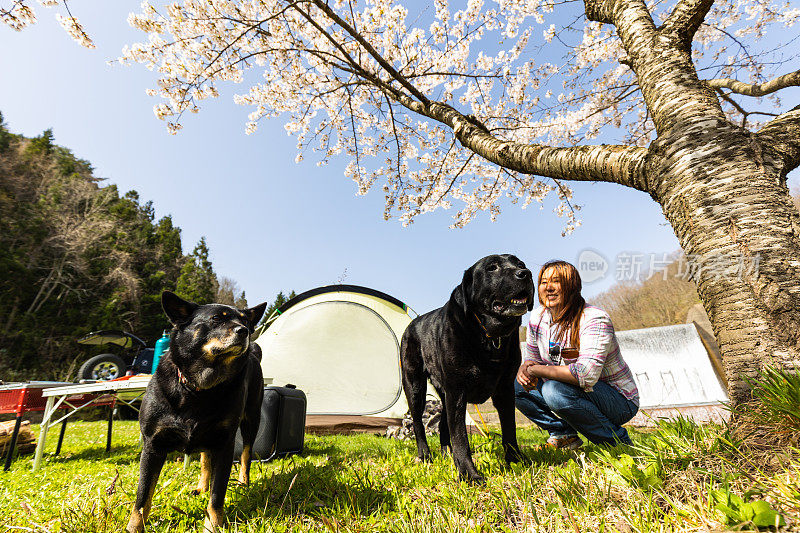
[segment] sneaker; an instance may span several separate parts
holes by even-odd
[[[569,436],[555,436],[548,438],[546,446],[550,448],[566,450],[575,450],[583,446],[583,441],[576,435],[571,435]]]

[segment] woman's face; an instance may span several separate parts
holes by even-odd
[[[562,291],[561,283],[557,272],[552,268],[548,268],[543,274],[538,288],[539,294],[545,306],[553,312],[558,310],[564,303],[564,295]]]

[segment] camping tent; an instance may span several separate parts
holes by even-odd
[[[338,417],[328,423],[352,424],[366,416],[374,419],[363,421],[367,424],[375,423],[375,417],[400,419],[408,408],[402,390],[399,356],[401,335],[411,320],[408,306],[399,300],[377,290],[351,285],[331,285],[304,292],[281,306],[274,314],[268,328],[262,327],[257,333],[256,342],[263,351],[262,366],[265,376],[272,377],[275,385],[294,384],[307,394],[308,415],[332,415]]]
[[[640,392],[640,412],[631,423],[635,425],[650,425],[653,419],[674,417],[680,415],[702,421],[726,419],[729,413],[724,406],[728,399],[724,378],[721,367],[714,350],[700,335],[695,323],[616,332],[621,354],[631,369]]]

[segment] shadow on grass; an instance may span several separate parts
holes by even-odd
[[[120,445],[112,446],[111,452],[106,452],[104,447],[92,448],[85,448],[74,453],[62,450],[60,455],[45,454],[45,457],[49,464],[61,464],[76,461],[86,461],[124,465],[138,463],[141,447],[138,444],[134,445]]]
[[[568,451],[547,447],[543,443],[544,439],[520,438],[519,443],[520,449],[524,457],[520,464],[527,465],[544,466],[548,465],[557,466],[574,459],[578,455],[573,451]],[[501,464],[501,470],[506,471],[511,469],[510,465],[506,464],[504,460],[505,453],[502,446],[500,433],[491,432],[489,437],[474,437],[471,441],[471,447],[474,454],[483,452],[497,457]]]
[[[522,449],[531,464],[539,466],[556,466],[561,465],[575,459],[578,454],[574,451],[569,451],[551,448],[541,447]]]
[[[337,458],[321,467],[308,463],[299,464],[288,459],[273,472],[261,476],[249,487],[239,487],[234,491],[238,497],[236,514],[247,520],[255,517],[278,518],[284,515],[301,514],[316,515],[325,514],[325,509],[353,516],[365,516],[373,514],[380,509],[385,510],[394,508],[393,495],[382,482],[376,480],[349,465],[346,460]]]
[[[266,463],[253,463],[251,467],[251,483],[248,487],[237,483],[238,467],[233,467],[225,499],[225,509],[229,530],[233,531],[247,523],[279,524],[283,521],[305,516],[324,521],[330,516],[362,518],[395,509],[396,505],[392,490],[396,490],[397,482],[377,480],[345,454],[330,453],[328,462],[320,465],[305,454],[301,456],[291,456]],[[198,496],[190,494],[196,480],[195,473],[184,475],[174,470],[170,473],[163,472],[157,484],[153,510],[148,521],[148,531],[194,531],[203,524],[209,493]],[[101,494],[99,498],[82,500],[62,509],[59,517],[64,533],[98,533],[124,526],[135,490],[135,482],[126,484],[126,489],[112,496]],[[105,456],[102,451],[88,450],[63,461],[74,460],[79,454],[83,460],[111,462],[134,462],[138,460],[138,448],[130,445],[126,453],[115,453]],[[335,452],[335,448],[324,446],[310,449],[311,455]],[[263,531],[272,531],[271,526],[267,525]]]
[[[228,527],[235,531],[235,525],[260,521],[276,523],[288,517],[307,516],[324,520],[326,516],[348,517],[364,517],[395,508],[393,493],[381,484],[358,472],[343,461],[333,460],[327,464],[319,466],[300,458],[291,457],[264,464],[254,463],[251,468],[252,483],[247,487],[231,481],[226,494],[225,505]],[[191,496],[183,492],[167,496],[168,502],[162,501],[151,517],[162,526],[166,526],[168,530],[192,530],[203,522],[209,495]],[[231,475],[231,480],[236,480],[237,472],[235,468]],[[152,530],[162,530],[158,526]]]

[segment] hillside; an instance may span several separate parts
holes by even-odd
[[[0,113],[0,380],[25,379],[64,379],[74,376],[75,367],[88,356],[74,340],[93,330],[123,328],[152,343],[167,325],[160,307],[160,293],[167,288],[198,300],[214,300],[220,286],[208,257],[208,249],[203,239],[189,256],[182,253],[181,231],[168,215],[155,221],[153,203],[141,200],[135,190],[121,195],[115,185],[107,185],[93,175],[91,164],[74,156],[68,149],[54,144],[51,130],[31,139],[7,132]],[[236,284],[227,279],[226,290]]]
[[[700,302],[694,282],[688,280],[680,273],[686,270],[685,265],[681,265],[679,257],[668,266],[666,277],[661,271],[643,281],[617,283],[608,290],[588,300],[590,304],[600,307],[608,312],[616,330],[620,331],[625,330],[685,323],[687,314],[691,307]]]

